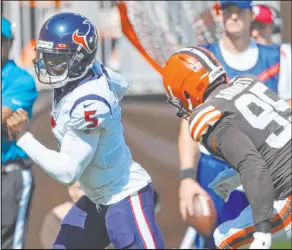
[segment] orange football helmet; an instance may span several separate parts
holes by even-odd
[[[189,47],[187,48],[179,49],[168,59],[163,69],[163,84],[168,97],[168,102],[175,106],[178,110],[177,114],[180,118],[184,118],[188,117],[194,108],[204,102],[204,95],[209,85],[213,84],[216,80],[222,76],[224,76],[224,82],[226,82],[226,72],[222,66],[211,52],[202,47]]]

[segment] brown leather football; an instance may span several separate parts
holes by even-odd
[[[203,236],[208,237],[212,236],[213,233],[215,229],[217,222],[217,213],[213,202],[211,196],[208,202],[203,196],[195,196],[194,201],[194,215],[192,216],[191,217],[188,213],[187,216],[186,221],[190,226],[194,227],[199,234]]]

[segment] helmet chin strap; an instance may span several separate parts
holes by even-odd
[[[185,98],[187,99],[188,105],[188,109],[191,111],[193,111],[193,106],[189,93],[186,91],[184,91]]]

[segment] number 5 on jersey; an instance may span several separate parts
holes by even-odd
[[[91,116],[94,115],[97,111],[98,110],[94,110],[92,111],[84,111],[85,120],[89,122],[91,122],[91,124],[87,125],[87,128],[93,128],[98,126],[98,119],[94,117]]]

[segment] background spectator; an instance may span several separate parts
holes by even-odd
[[[34,187],[33,182],[33,178],[31,170],[31,162],[23,151],[17,147],[14,140],[11,141],[7,133],[6,120],[9,117],[19,108],[26,110],[29,114],[30,118],[32,117],[32,109],[34,102],[38,95],[35,86],[35,82],[31,75],[17,66],[13,60],[9,60],[9,54],[13,41],[12,24],[6,19],[2,17],[2,31],[1,35],[2,41],[2,54],[1,58],[2,74],[2,149],[1,165],[2,189],[1,195],[2,201],[2,222],[1,226],[2,242],[2,249],[6,249],[15,248],[19,249],[23,248],[24,241],[29,213],[30,204]]]
[[[272,43],[272,38],[274,26],[274,16],[272,11],[270,7],[263,5],[257,5],[253,6],[254,17],[254,21],[252,22],[251,29],[251,36],[259,43],[267,45],[271,45],[273,42]]]
[[[271,7],[264,5],[254,5],[253,8],[254,16],[254,20],[251,26],[251,35],[254,40],[258,43],[266,45],[270,45],[274,44],[273,39],[274,30],[277,28],[275,24],[275,18],[276,14]],[[280,46],[280,61],[281,69],[279,73],[279,82],[278,93],[282,98],[286,99],[291,106],[291,44],[287,43],[281,43]]]

